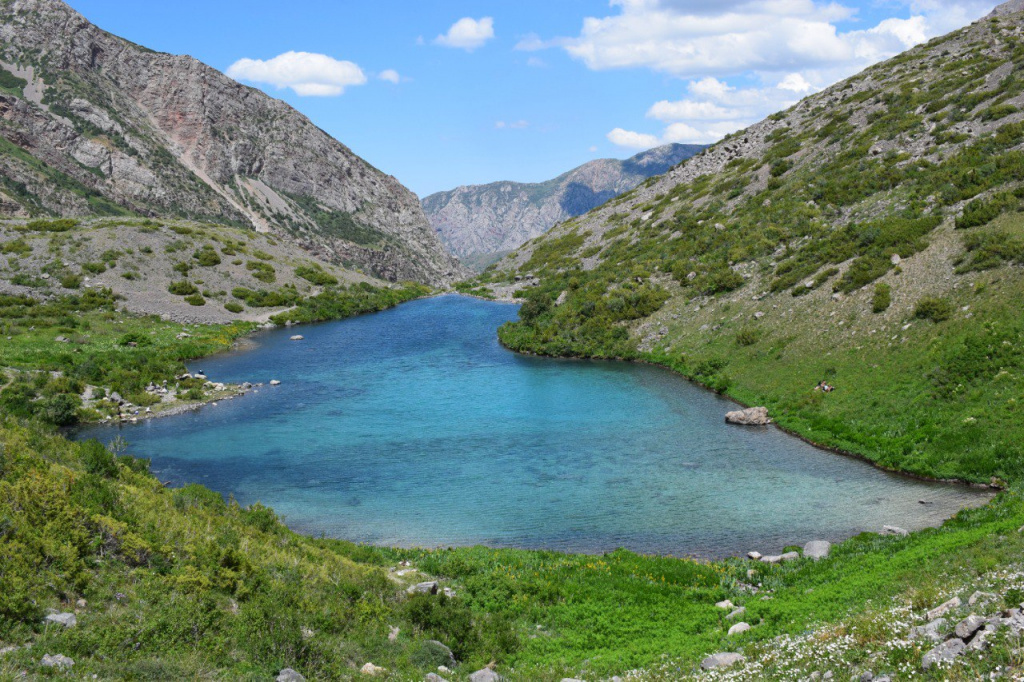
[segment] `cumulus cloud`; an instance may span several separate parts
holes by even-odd
[[[458,48],[472,51],[482,46],[495,35],[492,17],[484,17],[478,20],[468,17],[464,17],[453,24],[445,34],[436,37],[434,43],[446,47]]]
[[[235,80],[271,85],[281,89],[289,88],[301,96],[337,96],[344,93],[345,88],[364,84],[368,81],[361,68],[353,62],[338,60],[323,54],[290,51],[268,60],[242,58],[227,68],[226,74]]]
[[[630,131],[620,128],[615,128],[607,134],[607,139],[615,145],[635,149],[649,149],[661,144],[659,138],[653,135]]]
[[[401,77],[397,71],[392,69],[387,69],[378,74],[378,79],[395,84],[399,84]]]
[[[907,18],[888,18],[871,27],[840,31],[837,23],[855,16],[855,9],[823,0],[719,0],[713,3],[696,0],[611,0],[612,15],[585,18],[579,35],[569,38],[545,40],[532,34],[519,42],[518,49],[538,50],[557,45],[591,69],[646,68],[684,78],[699,78],[712,73],[721,78],[750,71],[774,73],[837,69],[847,75],[983,15],[996,3],[989,0],[894,0],[912,14]]]

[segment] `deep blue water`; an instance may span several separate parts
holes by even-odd
[[[517,314],[514,306],[453,296],[416,301],[379,314],[301,328],[305,341],[289,341],[294,329],[258,334],[255,349],[228,353],[196,363],[212,380],[229,382],[281,380],[282,384],[188,414],[120,428],[133,454],[152,458],[154,473],[176,485],[195,481],[248,503],[259,501],[276,509],[295,530],[370,543],[407,546],[491,545],[596,552],[622,547],[649,553],[719,556],[755,549],[766,552],[812,539],[839,539],[889,523],[913,529],[936,523],[981,498],[963,488],[919,482],[885,473],[859,461],[819,450],[775,429],[726,426],[722,414],[736,406],[660,368],[615,362],[553,360],[518,356],[499,347],[494,330]],[[114,438],[117,426],[84,430],[79,437]]]

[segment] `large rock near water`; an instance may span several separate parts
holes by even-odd
[[[807,558],[818,560],[829,557],[831,547],[831,542],[818,540],[809,542],[804,546],[803,555]]]
[[[725,416],[726,423],[749,426],[763,426],[772,423],[768,416],[768,411],[766,407],[754,407],[741,410],[728,412]]]

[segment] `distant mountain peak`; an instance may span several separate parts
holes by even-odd
[[[669,144],[642,152],[628,159],[598,159],[584,164],[545,182],[527,183],[500,181],[484,185],[466,186],[428,196],[422,202],[428,218],[448,250],[472,267],[482,268],[505,253],[542,234],[559,222],[585,213],[650,177],[664,173],[682,161],[700,152],[705,147],[698,145]]]

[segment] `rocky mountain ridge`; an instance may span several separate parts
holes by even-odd
[[[629,190],[650,177],[661,174],[703,149],[701,145],[670,144],[642,152],[628,159],[599,159],[584,164],[553,179],[542,183],[497,182],[484,185],[464,186],[425,197],[422,203],[428,218],[449,251],[471,266],[483,267],[532,239],[543,234],[558,222],[580,215]]]
[[[0,212],[13,217],[115,215],[120,214],[191,219],[246,226],[296,241],[317,255],[388,280],[415,280],[432,284],[448,284],[464,274],[457,262],[446,253],[424,216],[416,196],[394,178],[375,169],[285,103],[239,83],[191,57],[157,53],[100,30],[60,0],[11,0],[0,5]]]

